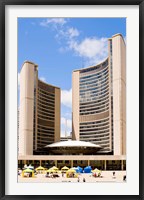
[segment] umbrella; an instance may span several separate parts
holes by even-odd
[[[32,172],[34,171],[28,168],[22,171],[25,173],[26,172],[30,173],[29,172],[31,173]]]
[[[56,171],[55,170],[51,168],[46,171],[47,172],[51,173],[52,171],[52,173]]]
[[[101,174],[101,170],[100,170],[96,168],[97,169],[92,170],[92,173],[96,173],[99,177]]]
[[[73,167],[70,169],[74,169],[76,173],[79,173],[79,169],[77,167]]]
[[[65,165],[62,169],[61,167],[61,170],[68,170],[70,169],[66,166]]]
[[[35,178],[34,174],[33,170],[32,170],[28,168],[22,171],[22,177],[24,177],[24,174],[27,173],[31,173],[33,178],[34,176]]]
[[[76,171],[76,170],[72,168],[66,171],[68,172],[65,173],[75,173]]]
[[[57,170],[59,169],[55,166],[53,166],[52,169]]]
[[[98,169],[96,167],[93,171],[92,169],[92,172],[102,172]]]
[[[82,168],[78,166],[76,169],[77,172],[79,173],[83,173],[83,168]]]
[[[78,173],[77,175],[76,170],[71,168],[72,169],[67,170],[66,175],[67,178],[72,178],[70,177],[74,178],[77,177]]]
[[[41,166],[40,166],[34,170],[37,170],[35,171],[40,170],[44,170],[46,169]]]
[[[58,169],[56,166],[51,167],[53,168],[49,168],[51,169],[55,171],[55,172],[59,170]]]
[[[88,166],[84,168],[84,173],[91,173],[92,168],[90,167],[92,166]]]

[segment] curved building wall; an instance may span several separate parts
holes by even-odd
[[[110,122],[110,111],[109,113],[110,105],[110,97],[109,76],[109,69],[108,60],[107,58],[104,62],[96,66],[95,66],[80,70],[79,87],[80,98],[79,103],[79,113],[80,117],[79,130],[80,140],[92,142],[98,145],[102,145],[101,146],[103,149],[101,151],[107,152],[111,151],[111,139],[110,135],[111,135],[110,125],[109,120]]]
[[[38,149],[43,147],[47,145],[47,143],[49,144],[54,142],[54,133],[55,131],[54,127],[55,121],[55,92],[54,88],[38,80],[38,94],[37,113],[37,147]]]
[[[45,83],[39,80],[38,81],[37,101],[37,131],[36,144],[36,148],[34,149],[38,149],[42,148],[48,144],[59,141],[60,139],[60,89]]]

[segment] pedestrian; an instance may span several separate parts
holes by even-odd
[[[117,178],[115,176],[115,172],[113,172],[113,178]]]
[[[79,176],[77,181],[80,182]]]
[[[83,178],[83,182],[86,182],[85,178]]]
[[[126,181],[126,175],[123,176],[123,181]]]

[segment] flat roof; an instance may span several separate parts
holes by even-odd
[[[22,69],[24,65],[24,64],[28,63],[38,67],[38,64],[35,63],[31,61],[26,60],[26,61],[23,62],[21,69],[22,71]]]
[[[114,34],[111,38],[108,38],[108,40],[113,40],[111,39],[118,36],[122,36],[121,37],[123,40],[125,45],[126,45],[123,35],[120,33],[116,33],[118,34]]]

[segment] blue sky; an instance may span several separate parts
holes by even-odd
[[[113,35],[117,33],[121,33],[126,40],[126,18],[18,18],[18,78],[20,71],[22,65],[25,60],[28,60],[38,64],[38,74],[40,79],[50,84],[57,86],[61,88],[61,135],[65,136],[65,123],[67,119],[67,135],[69,135],[71,131],[71,124],[72,102],[72,71],[76,69],[87,67],[93,65],[95,65],[107,57],[107,39]]]

